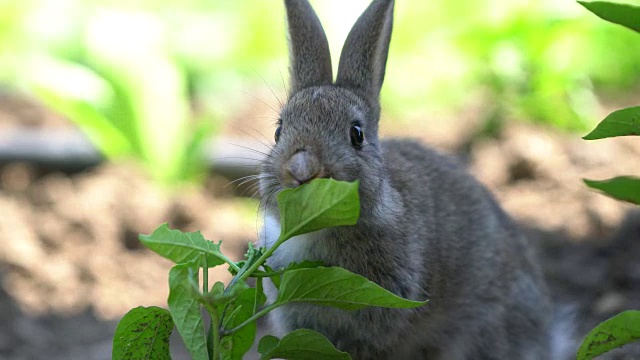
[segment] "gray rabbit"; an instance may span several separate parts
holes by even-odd
[[[270,320],[275,332],[280,335],[298,328],[308,328],[321,332],[340,349],[349,352],[354,359],[547,359],[549,355],[551,308],[542,276],[529,245],[489,192],[453,160],[411,140],[378,140],[378,123],[380,116],[379,94],[383,82],[393,20],[394,0],[374,0],[351,29],[341,54],[337,76],[334,83],[327,39],[319,20],[307,0],[285,0],[290,41],[291,81],[290,95],[281,112],[275,136],[276,144],[261,165],[260,189],[265,209],[265,225],[259,240],[261,246],[271,247],[280,232],[275,196],[280,190],[298,186],[317,178],[329,177],[346,181],[360,180],[361,216],[356,225],[328,229],[290,239],[275,252],[269,263],[273,268],[282,268],[295,261],[318,260],[329,266],[339,266],[364,276],[400,296],[417,300],[431,300],[425,307],[407,310],[371,308],[350,312],[322,306],[299,304],[282,307],[271,313]],[[268,294],[272,300],[275,292],[272,287]]]

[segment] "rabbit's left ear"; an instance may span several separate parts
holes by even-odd
[[[363,91],[368,100],[378,102],[379,93],[383,82],[392,29],[394,0],[374,0],[357,21],[350,32],[341,53],[336,82],[337,85],[353,88]]]

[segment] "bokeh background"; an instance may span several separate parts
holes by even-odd
[[[255,240],[260,221],[254,183],[242,177],[256,173],[256,166],[272,141],[278,109],[287,96],[288,69],[283,2],[279,0],[0,0],[0,359],[109,359],[116,321],[134,306],[166,305],[168,262],[144,249],[137,240],[138,233],[149,233],[163,222],[186,231],[201,230],[207,239],[223,241],[223,252],[239,260],[248,242]],[[612,110],[640,103],[640,35],[600,20],[574,1],[565,0],[515,1],[482,0],[446,1],[398,0],[383,95],[382,136],[412,136],[441,150],[457,154],[480,180],[488,185],[540,249],[554,299],[572,309],[578,339],[591,325],[621,310],[640,307],[639,217],[633,208],[588,190],[580,179],[640,173],[640,140],[628,138],[586,142],[580,138]],[[314,0],[313,4],[326,28],[335,64],[346,34],[369,0]],[[223,268],[213,276],[229,279]],[[628,352],[620,352],[619,358],[633,358]]]

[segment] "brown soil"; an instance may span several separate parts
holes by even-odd
[[[230,180],[211,175],[203,188],[188,188],[172,193],[155,185],[136,167],[130,164],[106,164],[75,174],[45,172],[28,164],[12,163],[0,169],[0,359],[109,359],[116,320],[134,306],[166,305],[168,268],[172,264],[141,247],[136,235],[149,232],[165,221],[173,227],[190,231],[201,230],[207,239],[223,240],[223,251],[236,260],[242,255],[247,242],[255,239],[258,226],[256,200],[235,198]],[[506,209],[520,222],[527,233],[539,245],[544,267],[556,300],[571,307],[578,337],[597,322],[622,310],[632,308],[640,309],[640,224],[640,216],[634,207],[610,199],[587,189],[581,178],[601,179],[624,174],[640,174],[640,139],[625,138],[587,142],[576,136],[520,124],[510,124],[498,139],[473,139],[471,132],[459,125],[441,129],[411,128],[412,135],[451,151],[462,149],[472,171],[493,190]],[[0,130],[13,126],[70,126],[28,101],[0,96]],[[620,358],[633,358],[632,353],[639,350],[632,346],[619,353]],[[211,275],[218,278],[229,279],[223,268]],[[244,128],[246,124],[236,123],[229,128]],[[386,133],[404,133],[383,128]]]

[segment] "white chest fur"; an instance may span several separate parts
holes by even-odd
[[[324,232],[323,230],[301,235],[292,238],[283,243],[279,247],[267,261],[269,265],[275,269],[279,269],[284,267],[293,262],[301,262],[307,260],[316,260],[315,245],[322,241]],[[281,226],[278,220],[270,214],[266,214],[263,228],[260,233],[258,245],[267,248],[271,248],[277,240],[280,234]]]

